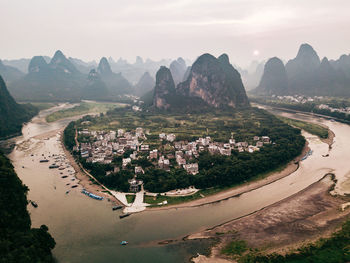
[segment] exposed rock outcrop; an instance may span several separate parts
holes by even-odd
[[[227,107],[232,107],[232,108],[249,106],[249,103],[240,75],[237,70],[230,64],[228,56],[224,54],[217,58],[209,54],[204,54],[197,59],[192,66],[189,76],[185,82],[180,83],[177,87],[177,92],[186,97],[196,97],[201,99],[209,105],[216,108]]]
[[[172,96],[176,95],[175,84],[173,78],[170,71],[167,67],[163,66],[161,66],[156,75],[156,83],[154,91],[153,104],[156,108],[161,109],[168,109],[172,106],[170,101]]]

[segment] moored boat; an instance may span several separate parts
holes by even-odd
[[[112,209],[113,211],[116,210],[123,208],[123,206],[119,205],[115,206],[113,206]]]
[[[121,219],[127,217],[131,215],[130,213],[125,213],[127,214],[123,214],[119,216],[120,218]]]
[[[121,243],[119,244],[123,245],[127,245],[129,243],[126,241],[121,241]]]

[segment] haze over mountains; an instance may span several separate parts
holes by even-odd
[[[271,59],[266,63],[261,81],[255,92],[262,95],[278,95],[299,94],[315,96],[350,96],[350,55],[343,55],[337,60],[333,60],[329,61],[325,56],[321,61],[316,51],[308,44],[302,44],[295,58],[290,60],[284,65],[282,61],[276,57]]]
[[[127,61],[120,59],[116,62],[111,58],[102,57],[98,64],[94,62],[85,62],[76,58],[67,58],[61,51],[57,51],[51,59],[47,57],[39,56],[35,56],[29,61],[25,59],[20,60],[6,61],[6,65],[0,61],[0,74],[3,75],[11,93],[17,100],[38,101],[76,101],[82,99],[92,99],[96,95],[96,100],[118,100],[123,95],[128,94],[141,96],[154,88],[154,81],[153,77],[161,65],[169,65],[171,61],[163,60],[156,62],[148,59],[144,62],[142,58],[137,57],[135,64],[129,64]],[[178,81],[182,81],[185,72],[187,68],[185,60],[179,58],[172,63],[172,68]],[[24,64],[28,65],[27,74],[14,67],[7,65],[11,64],[20,65],[22,69]],[[130,77],[128,80],[121,71]]]

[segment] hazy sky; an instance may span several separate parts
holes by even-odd
[[[0,0],[0,58],[5,59],[45,55],[52,56],[56,49],[61,49],[66,56],[78,57],[87,60],[98,59],[102,56],[111,56],[116,59],[122,57],[134,62],[137,55],[154,59],[183,57],[193,59],[205,51],[217,56],[224,52],[228,54],[232,63],[244,66],[254,59],[260,60],[275,56],[287,59],[294,57],[300,44],[306,42],[312,45],[321,57],[338,58],[341,53],[350,54],[350,0],[178,0],[31,0]]]

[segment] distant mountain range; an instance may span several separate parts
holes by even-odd
[[[5,83],[2,77],[0,75],[0,138],[6,138],[6,137],[18,134],[21,132],[22,124],[30,120],[33,116],[37,114],[38,110],[31,105],[23,104],[18,104],[12,97],[8,91]]]
[[[165,67],[161,67],[157,73],[156,78],[156,84],[153,99],[153,106],[158,109],[167,110],[179,109],[183,110],[190,109],[213,108],[234,108],[249,107],[249,102],[239,72],[230,64],[228,56],[224,54],[217,58],[209,54],[204,54],[197,59],[190,68],[187,79],[176,86],[171,70]]]
[[[326,57],[321,60],[315,50],[308,44],[302,44],[295,58],[288,61],[285,66],[279,58],[272,58],[265,64],[264,73],[258,86],[255,91],[257,94],[266,95],[278,95],[299,94],[317,96],[350,96],[350,55],[343,55],[337,60],[333,60],[329,61]]]
[[[29,61],[25,59],[19,60],[6,61],[7,65],[0,61],[0,71],[8,85],[9,90],[14,97],[18,100],[27,101],[77,101],[83,99],[110,100],[119,100],[123,95],[128,94],[141,96],[154,88],[155,82],[152,76],[162,63],[167,64],[171,64],[166,60],[156,62],[149,60],[144,61],[139,56],[134,64],[130,64],[121,59],[116,62],[111,58],[102,57],[98,65],[96,62],[85,62],[76,58],[67,58],[61,51],[57,51],[52,58],[40,56],[35,56]],[[171,67],[178,82],[182,81],[187,68],[186,63],[182,58],[179,58],[172,62]],[[8,64],[22,66],[26,64],[28,68],[25,73]],[[120,71],[126,72],[134,81],[137,76],[134,86]]]

